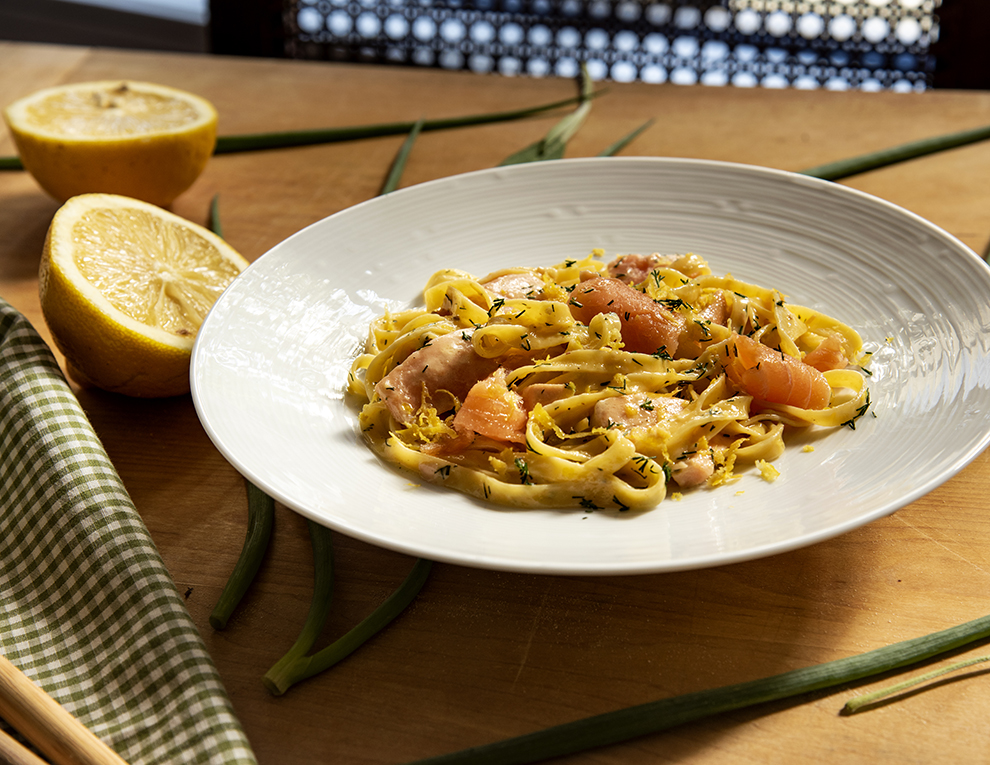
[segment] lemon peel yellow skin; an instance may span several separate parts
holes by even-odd
[[[189,391],[189,364],[197,330],[215,299],[249,263],[224,241],[206,229],[155,206],[119,195],[91,194],[71,198],[55,215],[46,237],[39,272],[39,294],[43,314],[55,345],[65,357],[67,371],[78,383],[126,395],[146,398],[182,395]]]
[[[112,193],[136,198],[164,207],[192,185],[205,168],[215,149],[218,117],[211,102],[184,91],[150,83],[117,80],[67,85],[44,89],[8,105],[3,114],[24,166],[46,192],[61,202],[79,194],[97,192]]]

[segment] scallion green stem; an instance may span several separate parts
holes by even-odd
[[[617,154],[643,132],[653,124],[654,120],[651,119],[644,123],[633,131],[602,150],[598,156],[605,157],[613,156]]]
[[[801,171],[802,174],[833,181],[919,157],[977,142],[990,138],[990,125],[977,128],[933,137],[822,165]]]
[[[218,236],[222,238],[223,237],[222,228],[219,212],[219,194],[215,194],[212,198],[209,213],[209,229]]]
[[[651,702],[578,720],[514,738],[445,755],[420,760],[414,765],[513,765],[535,762],[624,741],[730,711],[792,697],[858,680],[919,662],[990,636],[990,615],[946,630],[850,657],[761,679]]]
[[[400,181],[413,146],[424,124],[424,120],[421,119],[414,124],[396,156],[380,192],[380,195],[388,194],[398,188]]]
[[[282,695],[294,684],[323,672],[343,660],[383,629],[404,611],[418,594],[427,580],[433,563],[425,559],[417,559],[410,573],[396,590],[366,618],[336,641],[311,656],[306,655],[319,633],[325,620],[330,598],[329,590],[318,595],[319,590],[329,587],[328,581],[321,587],[318,581],[310,612],[299,638],[287,654],[280,659],[264,676],[263,681],[268,690],[275,695]],[[318,561],[321,556],[314,551],[314,556]],[[318,597],[325,598],[325,603],[318,602]]]
[[[245,481],[248,499],[248,521],[245,539],[239,558],[209,618],[210,625],[217,630],[223,630],[231,616],[257,574],[269,544],[274,518],[274,500],[249,481]]]
[[[568,141],[579,130],[591,108],[591,100],[594,96],[590,77],[585,66],[582,64],[579,82],[579,94],[577,108],[553,125],[544,137],[514,153],[502,161],[499,166],[504,166],[536,161],[559,159],[563,157]]]
[[[398,122],[306,130],[222,136],[217,139],[215,154],[272,149],[344,141],[410,133],[417,121]],[[574,97],[531,107],[504,111],[437,119],[423,120],[421,129],[425,131],[449,129],[509,121],[535,116],[545,112],[570,106],[580,101],[582,97]]]
[[[900,693],[947,674],[981,663],[990,662],[990,656],[982,656],[955,663],[879,690],[850,699],[843,708],[843,713],[848,715],[857,713],[881,700]]]
[[[302,629],[294,644],[263,677],[263,683],[274,695],[281,695],[297,679],[299,664],[306,664],[306,653],[312,648],[324,625],[331,606],[334,574],[332,543],[330,530],[312,521],[308,521],[314,564],[314,589],[308,613]]]

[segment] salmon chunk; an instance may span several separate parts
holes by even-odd
[[[476,433],[498,441],[524,443],[527,418],[522,396],[506,387],[506,369],[500,368],[488,377],[475,383],[471,388],[452,422],[453,429],[460,434]]]
[[[620,256],[607,265],[606,270],[609,275],[631,285],[640,284],[648,278],[653,270],[660,267],[673,269],[692,279],[709,272],[707,264],[702,258],[693,254],[669,255],[662,255],[655,253],[649,255],[631,254]]]
[[[531,411],[537,404],[545,405],[564,398],[572,392],[565,384],[555,383],[531,384],[524,388],[522,392],[524,405],[527,411]]]
[[[818,370],[798,359],[784,354],[744,335],[734,335],[727,344],[728,358],[725,366],[726,374],[733,383],[757,402],[783,404],[805,409],[823,409],[829,404],[831,389],[823,374]]]
[[[663,421],[672,419],[682,412],[687,403],[685,400],[666,396],[653,396],[643,393],[633,393],[625,395],[612,396],[596,402],[589,424],[594,428],[616,426],[623,430],[639,427],[652,427]]]
[[[410,425],[423,402],[424,391],[431,401],[437,401],[437,408],[453,407],[452,395],[458,401],[463,400],[475,383],[491,374],[499,366],[495,360],[484,358],[476,354],[467,333],[453,332],[436,338],[420,349],[411,354],[378,383],[375,389],[395,420],[406,425]],[[443,397],[449,399],[442,403],[438,401]]]
[[[513,271],[487,277],[481,284],[488,290],[505,298],[514,299],[521,299],[526,298],[539,299],[542,295],[544,284],[542,276],[538,272],[531,270]]]
[[[823,372],[835,369],[844,369],[849,363],[843,351],[841,341],[837,336],[829,336],[819,346],[805,355],[803,362]]]
[[[652,354],[662,350],[672,357],[676,351],[678,339],[685,325],[685,318],[669,310],[648,296],[617,279],[596,276],[578,284],[571,294],[569,305],[575,319],[586,324],[595,316],[602,313],[615,313],[620,320],[622,340],[627,351],[648,354]]]

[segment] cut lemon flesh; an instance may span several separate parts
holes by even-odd
[[[48,193],[61,201],[82,193],[105,192],[131,196],[164,206],[189,187],[205,168],[216,143],[217,112],[207,100],[174,88],[149,83],[126,81],[104,81],[66,85],[39,91],[8,106],[3,113],[25,167]]]
[[[56,213],[47,236],[40,269],[40,297],[42,310],[56,346],[64,354],[70,375],[81,383],[133,396],[154,397],[178,395],[189,391],[189,362],[195,336],[205,316],[225,288],[248,265],[246,260],[212,232],[158,207],[120,195],[90,194],[73,197]]]
[[[139,322],[158,328],[182,338],[194,335],[206,314],[224,288],[241,270],[238,264],[221,256],[215,243],[187,224],[180,224],[153,212],[132,207],[102,207],[86,211],[73,225],[73,242],[75,263],[81,275],[99,291],[113,307]]]

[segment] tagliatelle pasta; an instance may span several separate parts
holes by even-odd
[[[458,270],[440,270],[424,286],[424,307],[385,314],[372,322],[364,351],[353,361],[348,390],[362,399],[360,426],[370,446],[386,461],[414,472],[420,479],[515,507],[653,508],[664,498],[670,486],[680,489],[728,482],[742,465],[759,463],[765,476],[768,464],[782,453],[786,428],[850,426],[869,409],[869,393],[862,368],[867,356],[856,330],[823,313],[788,303],[778,291],[713,274],[705,261],[696,255],[625,255],[605,264],[598,249],[587,257],[546,268],[511,268],[479,278]]]

